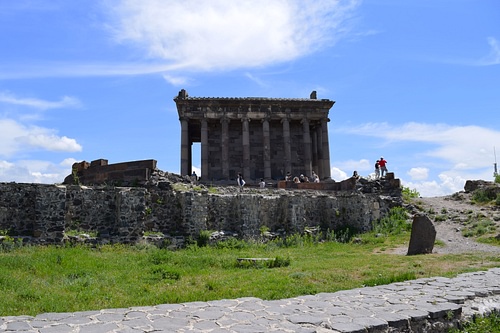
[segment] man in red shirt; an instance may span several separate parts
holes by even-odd
[[[387,162],[382,156],[379,161],[380,170],[381,172],[381,176],[384,177],[387,172],[387,168],[386,166]]]

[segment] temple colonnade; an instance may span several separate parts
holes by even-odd
[[[322,179],[330,179],[330,166],[328,124],[328,112],[335,102],[324,99],[308,98],[287,99],[279,98],[221,98],[189,97],[185,90],[181,90],[175,100],[181,125],[181,175],[191,174],[193,164],[192,157],[192,143],[201,142],[201,179],[211,181],[235,179],[238,173],[242,172],[244,179],[283,179],[288,171],[293,175],[303,174],[310,177],[314,171]]]

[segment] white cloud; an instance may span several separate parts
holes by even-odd
[[[60,164],[61,166],[66,167],[72,167],[73,164],[77,162],[82,162],[80,161],[79,161],[73,158],[67,158],[63,160]]]
[[[266,82],[252,74],[247,72],[243,75],[246,77],[250,80],[254,82],[258,85],[262,87],[267,87],[270,85],[266,83]]]
[[[374,167],[367,159],[362,159],[358,160],[350,160],[338,162],[336,162],[335,166],[339,169],[346,170],[350,170],[351,175],[354,170],[358,171],[358,173],[362,174],[362,171],[373,171]]]
[[[466,180],[471,179],[477,179],[492,180],[492,165],[495,158],[493,149],[494,143],[500,143],[500,132],[492,129],[476,126],[454,126],[443,124],[408,123],[400,125],[392,125],[385,123],[368,123],[357,127],[337,128],[333,132],[347,133],[353,135],[365,136],[377,138],[377,140],[369,140],[377,142],[377,150],[382,143],[386,152],[392,156],[391,161],[392,170],[401,180],[404,185],[418,190],[422,196],[437,196],[446,195],[462,190]],[[353,169],[348,167],[352,161],[336,164],[342,166],[343,170]],[[405,182],[404,174],[408,175],[410,180]],[[366,149],[370,152],[371,146],[367,144]],[[402,169],[408,170],[403,173]],[[417,162],[418,166],[413,165]]]
[[[3,182],[34,183],[43,183],[47,184],[62,183],[65,177],[71,173],[71,166],[66,165],[66,160],[59,164],[55,164],[47,161],[31,160],[21,160],[16,162],[0,161],[0,181]]]
[[[74,152],[81,151],[82,147],[77,143],[75,139],[72,139],[65,136],[60,137],[56,135],[52,134],[50,130],[37,128],[30,133],[26,133],[26,135],[18,137],[19,142],[29,147],[38,148],[51,151]]]
[[[412,180],[423,180],[427,179],[429,174],[429,170],[428,168],[420,167],[414,167],[416,168],[411,168],[408,172]]]
[[[340,181],[348,178],[347,173],[342,170],[336,167],[332,167],[331,170],[331,178],[335,180],[336,181]]]
[[[208,1],[194,0],[179,1],[169,0],[102,0],[105,5],[102,25],[114,36],[114,42],[137,48],[138,52],[126,52],[138,55],[139,61],[87,62],[37,62],[10,64],[0,64],[0,79],[15,79],[45,77],[78,77],[101,76],[142,75],[169,72],[164,77],[170,84],[179,85],[188,80],[184,75],[186,71],[230,70],[240,68],[254,68],[293,60],[334,44],[350,32],[350,20],[362,0],[320,0],[305,3],[299,0],[243,0],[237,1],[215,0]],[[177,74],[182,70],[182,75]]]
[[[415,189],[419,192],[422,197],[428,197],[443,196],[458,192],[463,191],[466,180],[459,175],[454,175],[448,172],[444,172],[438,175],[439,181],[435,180],[430,181],[412,182],[408,182],[402,181],[402,185],[411,189]]]
[[[0,156],[11,156],[17,153],[35,149],[36,150],[40,149],[49,151],[70,152],[77,152],[82,150],[81,145],[77,143],[75,139],[72,139],[65,136],[60,136],[56,135],[54,130],[35,126],[26,126],[11,119],[0,119]]]
[[[21,98],[14,95],[8,92],[0,92],[0,103],[12,104],[16,105],[25,106],[33,108],[42,110],[62,108],[67,108],[80,107],[81,105],[80,101],[76,98],[67,96],[63,96],[59,101],[48,101],[35,98]]]
[[[401,125],[390,125],[386,123],[370,123],[355,127],[338,129],[337,131],[347,133],[380,138],[384,140],[388,143],[405,142],[418,142],[431,144],[435,147],[428,150],[422,153],[424,155],[441,159],[446,161],[463,169],[471,169],[480,168],[492,163],[493,157],[493,151],[492,147],[495,142],[500,142],[500,131],[477,126],[454,126],[442,124],[428,124],[411,122]]]
[[[478,65],[483,66],[497,65],[500,64],[500,45],[499,41],[495,38],[493,37],[489,37],[488,40],[488,45],[489,43],[491,49],[489,55],[479,61]]]
[[[347,30],[346,21],[360,2],[359,0],[320,0],[306,3],[298,0],[249,0],[233,1],[219,0],[205,1],[197,0],[175,1],[143,0],[109,0],[108,7],[113,19],[109,25],[118,42],[134,44],[153,59],[164,59],[177,68],[196,70],[230,69],[254,67],[292,60],[312,52],[329,43],[335,43]]]
[[[166,81],[175,86],[181,86],[186,84],[189,80],[188,78],[180,76],[176,76],[165,74],[163,74],[163,77]]]

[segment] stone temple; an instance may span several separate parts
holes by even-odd
[[[323,180],[331,179],[328,131],[329,111],[335,102],[328,99],[317,99],[315,90],[311,93],[310,98],[272,98],[252,97],[234,98],[222,97],[191,97],[183,88],[174,99],[176,104],[181,125],[181,175],[188,175],[192,174],[192,143],[201,143],[201,181],[219,181],[235,179],[240,172],[245,179],[252,180],[263,178],[267,180],[282,180],[289,171],[294,177],[303,174],[310,177],[313,171]]]

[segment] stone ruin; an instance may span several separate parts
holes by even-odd
[[[251,182],[241,193],[235,183],[229,186],[216,186],[192,181],[189,177],[184,177],[156,169],[152,160],[113,164],[108,164],[99,159],[99,163],[77,163],[76,173],[68,176],[62,185],[0,183],[0,230],[8,231],[9,235],[26,243],[41,244],[60,244],[72,239],[68,235],[72,231],[85,236],[91,243],[135,243],[143,241],[148,237],[162,244],[181,244],[187,239],[196,239],[203,230],[219,231],[219,235],[231,235],[243,239],[254,239],[262,236],[262,226],[274,234],[287,235],[314,230],[341,230],[348,228],[362,232],[371,230],[373,222],[386,215],[393,206],[401,206],[401,191],[398,180],[391,176],[381,180],[352,179],[341,182],[308,183],[292,185],[274,184],[262,190]],[[74,185],[75,178],[79,181],[79,185]],[[118,186],[118,184],[133,184],[128,186]]]
[[[157,161],[152,159],[148,160],[143,160],[112,164],[108,164],[108,160],[104,159],[97,159],[90,163],[85,161],[74,163],[72,167],[72,174],[67,176],[64,180],[63,184],[68,185],[95,185],[106,184],[120,186],[134,186],[146,183],[150,178],[152,174],[157,168]]]

